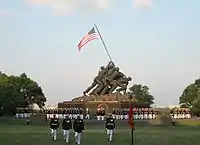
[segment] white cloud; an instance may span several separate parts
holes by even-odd
[[[96,0],[96,6],[102,9],[108,9],[111,4],[111,0]]]
[[[14,15],[14,13],[7,9],[0,8],[0,16],[7,17],[13,17]]]
[[[41,5],[46,6],[54,10],[56,13],[61,14],[68,14],[74,11],[84,10],[97,9],[101,10],[108,9],[112,0],[29,0],[30,4],[33,5]]]
[[[153,6],[153,0],[133,0],[134,6],[140,8],[144,8]]]
[[[70,14],[73,12],[79,11],[80,12],[85,11],[83,12],[87,11],[91,12],[91,10],[109,10],[114,3],[116,1],[112,0],[28,0],[28,1],[30,5],[39,6],[44,6],[50,8],[55,12],[58,14],[65,15]],[[129,0],[133,2],[134,7],[139,8],[145,8],[153,6],[154,2],[154,0]]]

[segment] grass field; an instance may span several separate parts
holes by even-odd
[[[194,126],[177,126],[173,128],[169,126],[167,127],[161,127],[145,126],[147,127],[140,126],[136,126],[135,137],[135,144],[138,145],[199,145],[200,137],[200,127]],[[61,132],[63,131],[59,130],[58,141],[51,141],[49,134],[49,129],[48,125],[39,126],[37,125],[33,125],[27,126],[23,124],[18,123],[14,124],[8,123],[4,123],[0,122],[0,145],[64,145],[66,144],[63,140]],[[82,141],[81,145],[101,145],[108,144],[103,124],[102,121],[102,125],[98,125],[98,127],[92,126],[86,126],[82,137]],[[127,126],[116,126],[116,131],[114,135],[114,141],[110,144],[117,145],[131,145],[131,140],[130,131]],[[75,145],[73,133],[72,131],[71,135],[71,139],[69,144]]]

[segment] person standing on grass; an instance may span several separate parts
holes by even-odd
[[[175,122],[173,118],[172,119],[172,127],[176,126],[175,125]]]
[[[54,113],[53,118],[52,117],[50,122],[51,136],[54,141],[55,140],[57,139],[57,130],[59,127],[59,122],[58,117],[57,119],[55,114]]]
[[[78,114],[77,117],[74,121],[73,128],[73,129],[75,133],[75,137],[76,145],[80,145],[82,132],[84,131],[84,125],[83,118],[82,120]]]
[[[110,113],[109,116],[106,120],[105,123],[107,133],[108,141],[111,142],[112,140],[115,127],[115,121]]]
[[[70,118],[68,117],[70,116],[66,116],[63,121],[62,127],[63,131],[63,134],[65,142],[69,143],[67,142],[69,142],[70,131],[72,128],[72,123]]]
[[[89,116],[90,113],[88,108],[86,108],[86,112],[85,119],[89,119],[88,120],[90,119],[90,114]]]

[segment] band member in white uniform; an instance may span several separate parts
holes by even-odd
[[[90,119],[89,110],[90,109],[86,108],[86,117],[85,118],[89,120]]]
[[[101,111],[99,107],[97,110],[97,120],[100,120],[101,118]]]

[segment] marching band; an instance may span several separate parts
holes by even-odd
[[[175,109],[171,111],[171,114],[170,114],[173,119],[187,119],[191,118],[191,111],[187,108],[178,108],[180,109]]]
[[[134,119],[138,120],[149,119],[155,119],[156,115],[158,114],[158,110],[157,109],[147,108],[133,108]],[[129,109],[125,108],[127,109],[113,109],[113,110],[112,114],[114,119],[119,120],[127,120],[128,118]]]
[[[18,118],[29,118],[33,113],[33,115],[37,113],[35,112],[39,112],[41,114],[45,115],[46,118],[49,119],[53,117],[53,115],[56,115],[56,117],[62,119],[66,117],[64,116],[69,116],[70,119],[76,119],[79,114],[80,116],[80,118],[83,119],[91,119],[91,115],[88,108],[85,109],[81,108],[65,108],[51,109],[47,109],[35,110],[28,108],[18,108],[15,117]],[[158,109],[150,108],[133,108],[134,119],[136,120],[140,120],[155,119],[157,114],[159,114],[159,110]],[[189,109],[185,108],[181,108],[171,111],[171,114],[170,114],[173,119],[187,119],[191,118],[191,112]],[[112,115],[113,118],[117,120],[127,120],[128,118],[129,108],[120,109],[116,108],[113,108]],[[105,120],[105,118],[106,112],[104,108],[98,108],[96,114],[97,121],[98,120]]]

